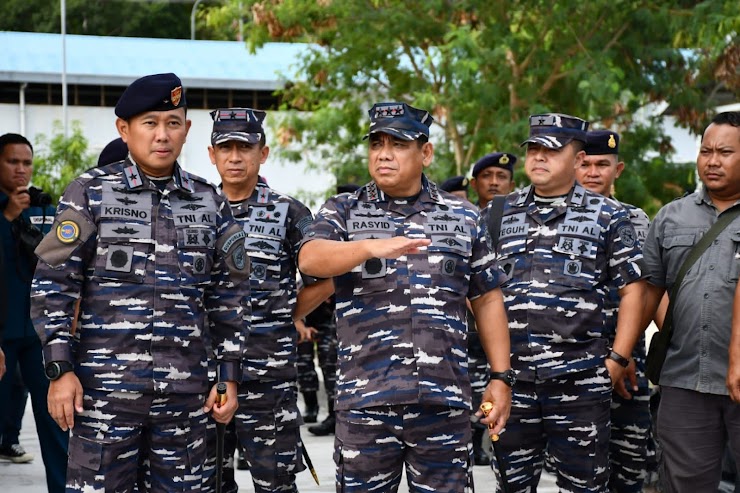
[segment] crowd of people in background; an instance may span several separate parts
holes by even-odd
[[[561,492],[715,492],[723,475],[723,463],[740,463],[740,215],[740,112],[718,113],[703,133],[696,167],[702,186],[663,207],[651,223],[643,210],[618,200],[615,183],[628,164],[620,160],[620,134],[559,112],[532,115],[521,155],[502,150],[479,157],[468,174],[436,183],[424,172],[434,163],[433,115],[403,102],[379,102],[368,110],[367,161],[370,183],[341,185],[314,216],[305,204],[272,188],[259,172],[270,156],[263,110],[238,107],[214,109],[209,156],[222,181],[216,186],[182,168],[177,160],[190,128],[185,88],[176,74],[154,74],[132,82],[114,108],[119,137],[103,149],[96,167],[73,179],[58,202],[32,186],[33,146],[21,134],[0,135],[0,270],[4,279],[0,291],[0,459],[21,463],[33,460],[18,441],[22,417],[30,394],[49,491],[239,491],[233,467],[249,468],[255,492],[296,492],[296,475],[309,467],[300,427],[317,436],[334,435],[337,492],[397,492],[404,470],[410,491],[474,492],[473,465],[490,465],[501,491],[536,491],[543,469],[553,474]],[[648,350],[644,329],[654,320],[666,351]],[[517,189],[514,171],[519,161],[530,184]],[[327,401],[319,403],[318,359]],[[326,404],[326,419],[318,423],[319,408]]]

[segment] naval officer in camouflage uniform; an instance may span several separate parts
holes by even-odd
[[[249,343],[243,356],[243,375],[238,391],[239,409],[235,417],[237,437],[249,463],[255,492],[296,492],[295,474],[305,469],[301,455],[300,427],[303,423],[297,404],[296,346],[298,333],[293,320],[303,318],[331,294],[334,288],[329,280],[304,279],[304,286],[298,295],[296,285],[298,246],[313,218],[308,208],[298,200],[271,189],[259,177],[260,168],[269,156],[263,124],[266,112],[248,108],[228,108],[212,111],[214,121],[209,154],[222,179],[222,189],[247,237],[244,244],[252,266],[250,281],[251,287],[252,320]]]
[[[640,332],[644,287],[641,270],[642,256],[636,234],[627,212],[618,202],[586,190],[575,181],[575,168],[582,163],[588,123],[576,117],[558,114],[543,114],[530,117],[530,137],[522,145],[527,145],[525,170],[533,185],[507,196],[501,217],[487,217],[491,224],[498,222],[501,233],[491,241],[496,247],[499,266],[510,279],[502,285],[510,324],[512,345],[512,364],[517,373],[510,419],[499,443],[505,459],[511,491],[535,491],[541,474],[545,449],[553,456],[559,490],[577,492],[605,492],[608,484],[609,411],[613,385],[624,391],[623,372]],[[608,289],[617,289],[621,299],[615,340],[611,349],[605,330]],[[492,209],[490,203],[483,216],[490,216]]]
[[[483,209],[497,195],[507,195],[514,190],[513,168],[517,161],[517,156],[504,152],[493,152],[483,156],[473,165],[472,172],[471,187],[476,191],[478,208]],[[468,342],[468,359],[470,380],[473,398],[472,403],[474,409],[478,409],[482,402],[483,393],[490,379],[490,370],[473,320],[469,323]],[[486,435],[486,427],[475,416],[472,423],[474,460],[476,465],[490,465],[490,458],[483,445],[489,439]]]
[[[631,354],[631,363],[628,369],[631,376],[630,396],[626,397],[614,392],[612,396],[611,414],[610,461],[611,469],[610,490],[622,493],[641,492],[648,473],[656,470],[655,447],[652,431],[650,408],[650,388],[645,374],[646,352],[645,336],[642,332]],[[618,133],[608,130],[596,130],[588,133],[583,162],[576,169],[576,179],[585,189],[612,198],[614,184],[624,170],[625,163],[618,157],[620,138]],[[620,202],[627,210],[636,232],[638,241],[642,244],[646,238],[649,226],[649,218],[643,210],[630,204]],[[605,328],[610,344],[614,342],[619,295],[614,289],[608,291],[606,306],[607,323]]]
[[[502,279],[485,239],[485,231],[476,209],[468,202],[441,190],[422,173],[433,160],[433,146],[428,140],[432,118],[428,112],[402,103],[378,103],[370,109],[368,168],[373,180],[354,193],[335,196],[321,208],[299,253],[299,266],[306,274],[335,279],[339,374],[337,382],[335,453],[337,492],[396,492],[405,463],[410,492],[472,491],[470,432],[471,391],[467,370],[467,296],[471,301],[481,338],[494,371],[509,375],[509,334],[499,286]],[[508,416],[511,390],[504,380],[495,379],[486,388],[486,399],[496,404],[489,418],[496,433],[501,430]]]
[[[116,105],[116,126],[130,153],[127,159],[83,173],[68,186],[60,202],[52,231],[35,251],[40,260],[33,283],[32,316],[43,346],[47,377],[51,380],[48,403],[51,415],[64,430],[71,428],[66,491],[144,492],[199,491],[205,455],[206,412],[224,424],[232,418],[237,408],[237,382],[241,377],[241,357],[249,326],[249,261],[244,250],[245,231],[234,221],[228,204],[210,183],[183,170],[176,161],[190,127],[182,84],[175,74],[158,74],[138,79],[127,88]],[[215,406],[216,386],[208,390],[205,332],[212,342],[221,381],[226,382],[228,401],[222,406]],[[75,345],[71,331],[75,301],[81,298]]]

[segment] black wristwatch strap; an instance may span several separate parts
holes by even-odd
[[[507,384],[509,387],[513,387],[516,381],[516,377],[514,371],[510,369],[503,372],[498,372],[490,371],[490,378],[493,379],[500,380]]]
[[[625,368],[629,365],[630,360],[629,359],[624,357],[618,353],[611,349],[608,355],[608,358],[616,362],[621,366]]]
[[[45,372],[47,377],[50,381],[54,381],[59,379],[62,375],[68,372],[73,371],[74,367],[70,362],[66,361],[54,361],[47,364],[45,368]]]

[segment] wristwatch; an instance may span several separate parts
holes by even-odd
[[[45,370],[45,374],[49,381],[55,381],[59,379],[63,374],[69,372],[73,370],[73,365],[66,361],[52,361],[46,365]]]
[[[616,362],[621,366],[625,368],[629,365],[630,360],[629,359],[624,357],[618,353],[611,349],[607,357],[612,360]]]
[[[490,378],[493,379],[500,380],[507,384],[509,387],[513,387],[516,381],[516,377],[515,373],[513,369],[509,369],[503,372],[490,372]]]

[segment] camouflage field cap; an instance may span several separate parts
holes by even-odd
[[[234,140],[254,144],[258,144],[264,132],[262,124],[266,116],[265,111],[248,108],[225,108],[212,111],[210,114],[214,122],[211,137],[211,141],[212,145]]]
[[[601,155],[618,154],[618,150],[620,138],[619,134],[615,132],[607,130],[597,130],[587,133],[587,140],[584,149],[587,155]]]
[[[185,95],[181,81],[178,76],[173,73],[147,75],[138,79],[129,85],[117,102],[115,109],[116,116],[125,120],[142,113],[150,111],[167,111],[187,106]]]
[[[472,171],[472,176],[475,177],[483,170],[490,167],[497,167],[505,169],[513,173],[513,168],[518,158],[512,154],[504,152],[494,152],[486,155],[479,159],[475,164]]]
[[[586,143],[586,132],[590,123],[580,118],[568,115],[555,113],[544,114],[532,115],[529,120],[530,130],[529,138],[522,143],[521,146],[531,143],[538,144],[550,149],[560,149],[565,146],[573,140],[578,140]]]
[[[371,135],[377,133],[385,133],[399,138],[403,140],[410,141],[416,140],[423,135],[429,138],[429,128],[434,120],[428,111],[415,108],[405,103],[397,102],[387,102],[383,103],[377,103],[368,111],[371,121],[368,134],[363,137],[366,139]]]

